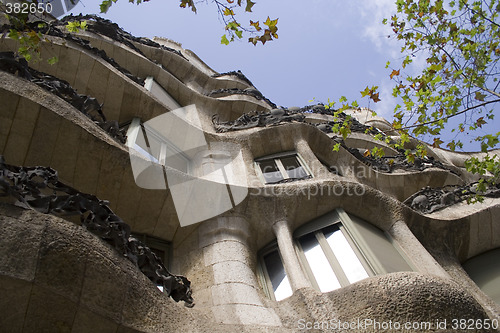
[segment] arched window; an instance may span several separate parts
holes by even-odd
[[[500,266],[499,262],[500,254],[500,248],[491,250],[476,256],[466,261],[463,265],[464,268],[470,277],[484,293],[494,300],[498,304],[500,304]]]
[[[412,271],[404,253],[387,233],[355,216],[348,214],[340,208],[296,229],[294,233],[295,249],[304,270],[315,288],[323,293],[340,288],[371,276],[400,271]],[[275,242],[265,248],[260,254],[264,285],[267,293],[277,300],[290,296],[292,292],[290,288],[285,288],[288,280],[281,259],[279,249]]]

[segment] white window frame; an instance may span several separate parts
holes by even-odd
[[[263,183],[271,185],[276,183],[267,183],[266,181],[259,162],[270,161],[274,161],[284,180],[291,179],[288,175],[288,173],[283,165],[281,161],[282,158],[291,157],[295,157],[299,163],[304,169],[306,172],[308,177],[314,177],[311,171],[307,165],[305,161],[299,153],[295,151],[289,151],[281,153],[265,156],[254,160],[254,166],[256,170],[258,176]],[[307,179],[305,178],[299,178],[302,179]]]
[[[387,256],[390,260],[396,258],[397,265],[405,269],[396,271],[416,271],[416,268],[406,254],[397,243],[387,232],[383,231],[367,222],[348,214],[342,209],[339,208],[316,219],[298,228],[293,234],[294,247],[302,269],[306,274],[314,288],[320,292],[320,288],[304,253],[299,241],[300,237],[313,233],[316,238],[341,286],[342,287],[352,284],[345,275],[344,270],[340,264],[327,241],[323,233],[324,228],[337,224],[339,229],[342,233],[362,265],[369,277],[390,273],[380,257],[372,247],[367,240],[366,234],[371,232],[362,229],[359,225],[361,222],[366,228],[371,229],[375,228],[377,235],[381,238],[387,240],[386,247],[390,247],[395,250],[392,254]],[[264,256],[272,251],[277,250],[283,263],[284,262],[278,247],[277,241],[274,241],[259,251],[258,257],[259,263],[257,270],[260,282],[266,295],[271,299],[275,300],[273,288],[264,261]]]
[[[374,269],[356,243],[338,215],[337,213],[334,219],[328,222],[320,218],[320,220],[312,222],[312,224],[303,229],[299,228],[294,234],[294,245],[302,266],[312,284],[315,289],[320,290],[320,288],[318,284],[299,241],[299,238],[312,233],[318,242],[332,269],[341,286],[344,287],[351,284],[346,275],[342,266],[333,252],[322,230],[332,225],[336,225],[347,241],[369,277],[375,276],[376,274]]]
[[[192,167],[188,156],[167,139],[162,136],[145,123],[142,122],[140,118],[133,118],[127,130],[127,147],[134,149],[149,159],[151,162],[165,166],[167,147],[174,151],[177,154],[186,162],[186,173],[190,174]],[[140,130],[149,144],[149,137],[153,137],[160,142],[160,149],[159,156],[157,157],[136,144],[136,140]]]
[[[173,110],[181,107],[181,105],[155,80],[153,76],[147,76],[144,82],[144,88],[150,92],[164,104],[168,109]]]
[[[266,296],[276,302],[276,298],[272,284],[264,259],[266,255],[276,251],[278,252],[281,262],[284,268],[284,262],[276,240],[274,240],[259,251],[258,258],[259,262],[257,266],[257,274],[259,282]],[[290,281],[288,274],[286,274],[288,281]]]

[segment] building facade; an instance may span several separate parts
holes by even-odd
[[[62,209],[51,208],[55,214],[43,214],[35,206],[16,207],[31,194],[16,198],[2,182],[4,201],[0,206],[0,286],[1,332],[235,332],[299,332],[303,331],[418,332],[498,331],[500,315],[500,191],[491,188],[482,203],[467,205],[466,194],[474,194],[476,176],[465,171],[464,162],[471,155],[429,147],[428,157],[409,165],[398,151],[373,137],[378,134],[397,140],[387,120],[372,115],[369,110],[346,111],[341,120],[351,118],[353,132],[343,141],[331,133],[338,120],[322,105],[283,108],[272,104],[241,72],[216,73],[192,52],[165,38],[146,39],[133,37],[108,21],[87,16],[89,29],[70,36],[55,23],[48,41],[41,48],[42,59],[59,58],[52,66],[45,61],[24,63],[10,54],[18,49],[17,42],[5,37],[0,42],[2,57],[0,76],[0,155],[12,166],[45,166],[56,170],[59,181],[82,193],[95,196],[131,227],[131,232],[154,251],[170,272],[190,280],[195,307],[186,307],[164,294],[131,260],[85,228],[78,218],[64,216]],[[373,159],[364,152],[375,147],[385,150],[384,159]]]

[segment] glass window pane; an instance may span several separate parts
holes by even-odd
[[[161,141],[155,136],[146,131],[147,135],[148,142],[149,144],[149,148],[148,152],[157,159],[159,160],[160,154],[161,145]]]
[[[148,158],[153,162],[158,163],[159,159],[161,145],[160,141],[147,130],[143,131],[141,127],[136,138],[135,145],[134,145],[136,150]]]
[[[366,271],[345,237],[337,225],[333,225],[323,229],[323,231],[326,239],[350,283],[352,283],[369,277]]]
[[[360,233],[366,244],[369,244],[371,254],[375,260],[377,260],[381,267],[381,271],[376,271],[377,274],[381,274],[402,271],[412,271],[412,269],[395,247],[389,240],[382,230],[352,215],[350,217],[356,230]]]
[[[136,143],[135,145],[134,143],[134,149],[147,158],[151,161],[155,163],[159,163],[158,159],[155,157],[149,154],[148,149],[149,151],[149,148],[143,149],[142,146],[141,146]]]
[[[288,297],[292,295],[292,290],[283,265],[281,259],[277,250],[276,250],[264,256],[264,261],[268,275],[272,285],[276,300],[278,301]]]
[[[266,183],[275,183],[280,181],[284,179],[276,164],[273,160],[268,160],[266,161],[258,162],[260,167]]]
[[[483,292],[493,299],[498,304],[500,304],[500,267],[499,262],[500,252],[500,248],[498,248],[484,253],[470,259],[465,262],[463,266],[467,273]]]
[[[297,156],[289,156],[280,159],[284,167],[287,172],[289,178],[295,179],[299,179],[306,178],[308,175],[305,169],[300,163],[298,160]]]
[[[313,233],[300,237],[299,241],[301,245],[308,263],[322,293],[323,292],[327,292],[341,287],[340,284],[331,267],[314,234]]]

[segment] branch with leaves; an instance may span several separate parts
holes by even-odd
[[[494,170],[500,170],[500,158],[487,152],[499,144],[500,132],[484,133],[485,125],[492,123],[500,106],[500,0],[449,0],[395,0],[397,14],[382,22],[391,26],[394,39],[403,43],[401,51],[403,57],[400,64],[393,66],[388,62],[386,66],[391,71],[389,76],[393,83],[393,97],[400,101],[394,110],[393,130],[399,133],[399,142],[391,144],[396,148],[403,149],[412,136],[418,141],[416,148],[411,151],[407,149],[405,153],[410,160],[416,156],[427,154],[425,140],[432,139],[430,145],[437,148],[446,143],[446,147],[453,151],[458,148],[463,148],[463,138],[472,139],[478,143],[482,152],[487,153],[484,159],[470,158],[465,165],[468,171],[486,177],[489,182],[496,183],[500,180]],[[361,91],[361,95],[376,103],[380,101],[378,87],[374,86]],[[422,56],[426,62],[424,68],[418,70],[416,75],[411,73],[413,60]],[[359,109],[358,102],[346,103],[345,98],[341,98],[342,104],[341,110],[348,108]],[[344,136],[349,131],[340,127],[338,132]],[[450,134],[455,137],[447,139],[444,137]]]
[[[438,136],[434,144],[441,142],[439,136],[450,119],[462,114],[464,120],[451,130],[452,134],[472,133],[494,119],[495,113],[494,107],[498,105],[500,94],[498,90],[500,50],[499,1],[495,0],[489,2],[463,0],[446,2],[442,0],[432,1],[397,0],[396,5],[399,13],[391,18],[390,25],[397,39],[405,43],[401,51],[407,53],[398,70],[392,68],[391,78],[395,83],[393,96],[401,99],[403,103],[396,106],[394,127],[403,130],[411,130],[411,134],[417,137],[427,135]],[[417,54],[425,57],[427,65],[418,75],[400,75],[400,71],[409,66]],[[493,141],[484,136],[478,136],[474,139],[480,142],[482,152],[492,147]],[[446,146],[452,150],[463,147],[460,139],[453,139]]]
[[[28,61],[41,61],[41,51],[44,44],[42,42],[50,42],[49,36],[53,31],[54,27],[41,12],[25,12],[21,11],[15,12],[11,11],[3,2],[0,2],[0,13],[4,15],[10,24],[2,26],[3,31],[0,31],[3,35],[19,42],[19,47],[16,55],[24,58]],[[66,28],[69,32],[75,33],[81,30],[86,30],[87,26],[87,21],[73,21],[67,23]],[[38,0],[21,0],[20,4],[39,5]],[[45,59],[49,64],[55,64],[59,59],[56,56]]]
[[[277,29],[278,19],[271,20],[268,16],[262,24],[267,27],[261,27],[260,22],[250,20],[247,26],[243,25],[238,18],[244,14],[239,12],[251,13],[253,7],[256,3],[250,0],[213,0],[211,1],[216,7],[217,11],[226,31],[221,37],[221,44],[227,45],[231,42],[242,39],[244,35],[248,35],[248,42],[255,45],[260,41],[263,45],[267,42],[278,38]],[[180,8],[190,8],[195,14],[198,10],[193,0],[180,0]],[[100,6],[101,13],[106,13],[112,5],[119,0],[103,0]],[[129,2],[139,4],[150,0],[129,0]]]

